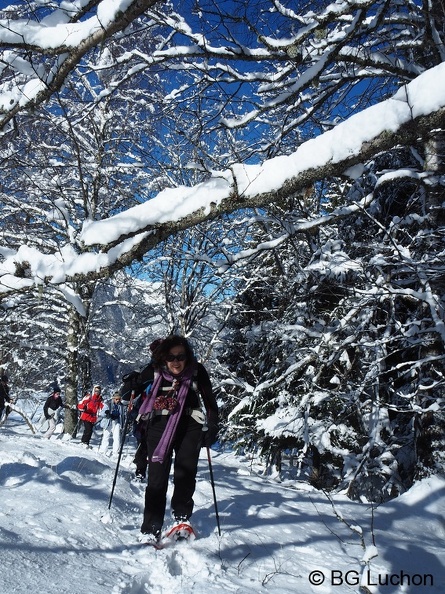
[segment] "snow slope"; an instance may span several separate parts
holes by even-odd
[[[131,437],[125,447],[110,510],[109,501],[117,461],[96,452],[101,434],[95,433],[93,450],[86,450],[75,440],[65,441],[59,434],[48,440],[32,433],[19,415],[12,413],[0,430],[1,465],[0,470],[1,503],[0,508],[1,554],[0,594],[171,594],[268,593],[291,594],[363,592],[429,594],[443,592],[445,587],[445,479],[442,475],[425,479],[401,497],[374,509],[366,503],[351,502],[343,495],[335,495],[332,500],[304,483],[290,482],[281,483],[261,476],[253,463],[222,450],[212,452],[212,456],[222,534],[218,536],[207,458],[203,450],[198,479],[193,520],[200,537],[190,545],[183,544],[159,551],[139,545],[137,541],[142,514],[144,487],[132,482],[134,444]]]

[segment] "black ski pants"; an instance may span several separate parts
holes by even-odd
[[[202,442],[202,425],[197,422],[190,416],[184,414],[179,421],[171,449],[163,463],[152,462],[151,458],[161,437],[169,416],[155,416],[148,428],[147,433],[148,473],[149,479],[145,494],[145,503],[143,523],[141,527],[141,532],[146,533],[159,534],[163,526],[166,506],[168,485],[171,466],[173,460],[173,479],[174,487],[171,502],[172,512],[175,518],[187,519],[192,515],[194,504],[193,497],[195,489],[199,455]]]
[[[83,420],[84,428],[83,434],[81,438],[81,442],[86,444],[89,445],[92,435],[94,426],[94,422],[84,421]]]

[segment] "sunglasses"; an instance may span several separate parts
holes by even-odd
[[[177,355],[169,354],[166,355],[165,360],[168,362],[172,362],[176,360],[176,361],[181,362],[186,360],[186,355],[185,353],[181,353]]]

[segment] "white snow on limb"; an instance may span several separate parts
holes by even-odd
[[[377,181],[376,188],[389,182],[396,179],[408,178],[415,179],[420,179],[427,174],[422,174],[417,172],[410,169],[399,169],[397,170],[382,174]]]
[[[86,316],[86,310],[81,298],[69,285],[61,284],[58,288],[64,296],[67,302],[72,304],[81,316]]]
[[[362,164],[357,164],[347,169],[342,173],[354,180],[359,178],[363,174],[365,170],[365,166]]]
[[[248,395],[240,400],[240,401],[230,412],[228,416],[229,420],[251,405],[252,403],[252,395]]]
[[[39,92],[45,89],[46,87],[45,83],[41,79],[36,78],[24,84],[26,85],[21,89],[21,98],[19,102],[20,105],[26,105],[30,101],[31,101],[37,96]]]
[[[0,40],[6,44],[26,44],[32,46],[37,46],[44,50],[62,47],[77,47],[97,31],[101,31],[108,26],[115,20],[117,15],[133,4],[135,0],[102,0],[99,4],[96,15],[79,22],[73,23],[67,22],[68,14],[64,11],[55,11],[50,15],[39,22],[28,20],[12,20],[0,19]]]
[[[347,253],[341,249],[340,242],[334,241],[328,241],[322,248],[319,258],[314,262],[306,267],[306,271],[316,270],[329,277],[344,279],[349,272],[360,272],[362,269],[362,264],[359,262],[351,259]]]
[[[133,233],[144,227],[161,223],[180,220],[201,209],[207,214],[213,205],[217,205],[230,194],[230,183],[221,175],[217,177],[212,177],[207,181],[192,187],[181,186],[163,190],[154,198],[104,220],[98,221],[87,220],[84,225],[79,239],[84,245],[106,244],[116,240],[122,235]]]
[[[275,438],[291,436],[296,438],[301,437],[302,432],[305,425],[302,413],[298,408],[292,407],[286,407],[286,409],[280,409],[271,415],[264,419],[257,420],[256,425],[258,429],[264,431],[265,434]]]
[[[358,534],[363,534],[363,530],[361,526],[360,525],[356,525],[350,524],[350,526],[351,530],[352,530]],[[341,517],[340,515],[339,517]]]
[[[358,155],[363,144],[371,141],[385,131],[394,132],[403,124],[418,116],[429,114],[445,106],[445,62],[427,71],[402,88],[391,98],[352,116],[329,131],[302,144],[292,155],[276,157],[259,166],[239,166],[234,168],[240,193],[252,196],[281,187],[286,181],[308,169],[322,166],[330,162],[338,162],[353,155]]]
[[[292,155],[275,157],[259,165],[235,164],[228,170],[214,173],[210,179],[191,188],[184,186],[164,190],[153,199],[106,220],[94,222],[90,221],[85,225],[80,238],[87,246],[97,243],[98,237],[103,237],[103,242],[116,240],[120,234],[124,235],[153,224],[179,220],[202,208],[207,212],[213,203],[217,204],[229,198],[235,183],[238,194],[250,197],[278,190],[290,179],[309,169],[323,166],[331,162],[337,162],[353,155],[358,155],[364,143],[371,141],[385,131],[395,131],[414,116],[425,115],[445,106],[445,62],[421,75],[405,87],[401,88],[393,97],[352,116],[329,131],[304,143]]]
[[[378,550],[376,546],[372,545],[366,547],[366,550],[364,555],[363,556],[362,561],[367,564],[373,559],[373,558],[378,557]]]
[[[17,252],[7,252],[7,256],[0,264],[0,293],[13,289],[19,290],[36,285],[40,285],[45,283],[60,284],[65,282],[67,276],[81,275],[97,271],[112,264],[121,256],[138,244],[146,234],[139,234],[122,242],[117,246],[105,252],[85,252],[79,255],[69,243],[61,247],[60,252],[53,254],[44,254],[37,249],[22,245]],[[81,303],[77,297],[72,294],[71,302],[76,304],[77,308],[80,312]],[[16,269],[19,265],[24,269],[24,276],[16,276]],[[66,286],[64,290],[67,298]]]
[[[248,198],[278,191],[289,180],[310,169],[343,159],[352,155],[359,155],[363,143],[370,141],[386,130],[395,130],[414,116],[425,115],[445,107],[445,62],[421,75],[399,91],[391,98],[354,115],[331,130],[301,145],[294,154],[274,158],[259,165],[236,164],[229,170],[213,173],[210,179],[193,187],[183,186],[165,189],[151,200],[101,221],[86,221],[77,239],[83,247],[102,246],[99,250],[86,253],[77,249],[62,251],[53,255],[40,253],[34,249],[23,247],[15,254],[7,251],[6,246],[0,246],[0,253],[6,258],[0,264],[0,292],[22,289],[43,282],[64,283],[68,275],[97,272],[115,263],[121,255],[131,250],[158,224],[180,221],[199,211],[208,213],[211,208],[230,198],[234,190]],[[329,270],[340,273],[357,268],[354,263],[338,254],[330,257]],[[335,216],[345,216],[357,209],[357,204],[336,210]],[[29,274],[16,275],[16,264],[29,263]],[[298,224],[300,229],[314,227],[315,221],[302,221]],[[132,237],[107,250],[108,245],[128,235]],[[105,5],[114,10],[116,6],[110,1]],[[325,215],[324,220],[332,218],[335,214]],[[234,259],[242,257],[244,253],[240,252]],[[439,329],[445,335],[443,324]]]

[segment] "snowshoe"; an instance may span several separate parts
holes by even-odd
[[[138,540],[142,545],[151,546],[158,548],[158,545],[160,545],[160,537],[154,534],[148,533],[141,533],[138,538]]]
[[[176,543],[185,542],[192,542],[196,537],[196,533],[188,520],[176,522],[173,526],[167,529],[161,537],[151,534],[141,534],[139,537],[139,542],[144,545],[153,546],[155,549],[160,550],[173,545]]]
[[[161,542],[166,543],[172,543],[186,541],[191,542],[196,538],[196,534],[194,530],[189,521],[185,520],[177,522],[173,527],[167,529],[164,535]]]

